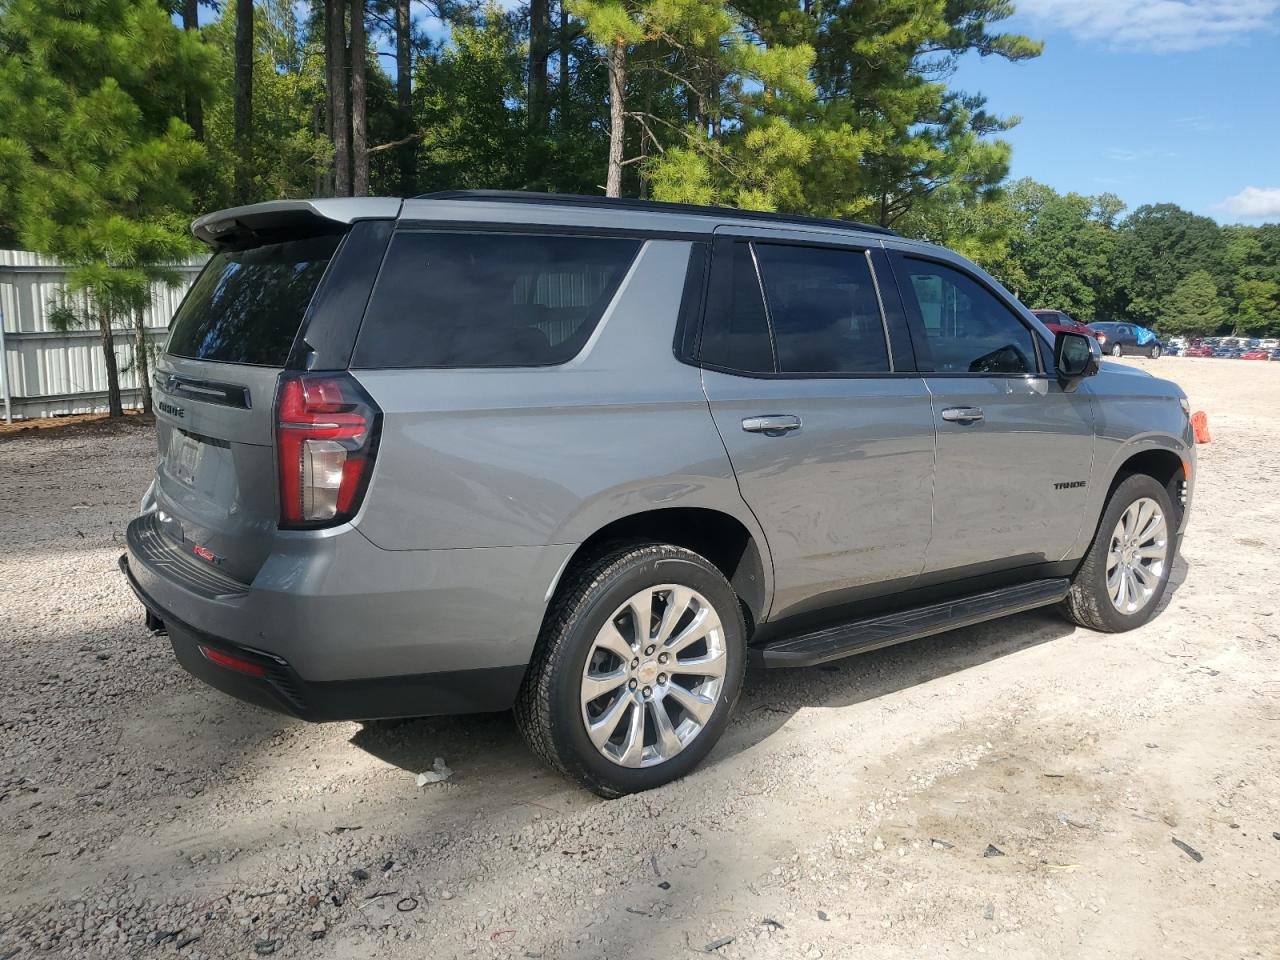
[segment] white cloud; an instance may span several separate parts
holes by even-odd
[[[1256,219],[1280,217],[1280,187],[1263,188],[1248,186],[1239,193],[1221,202],[1218,206],[1235,216],[1245,219]]]
[[[1162,52],[1187,51],[1218,45],[1245,38],[1255,32],[1275,32],[1280,0],[1019,0],[1018,10],[1088,40],[1101,40],[1113,48]]]

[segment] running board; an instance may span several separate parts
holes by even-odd
[[[1071,582],[1066,578],[1057,578],[1030,582],[957,599],[834,626],[808,633],[780,639],[750,650],[752,662],[768,667],[790,667],[811,666],[852,655],[1056,603],[1066,596]]]

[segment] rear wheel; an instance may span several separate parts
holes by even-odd
[[[1119,343],[1115,343],[1110,349],[1111,356],[1116,357],[1121,357],[1124,353],[1123,347]]]
[[[558,592],[515,707],[518,725],[531,748],[553,767],[602,796],[613,797],[653,788],[683,776],[699,764],[722,734],[740,690],[745,663],[745,627],[737,597],[722,573],[703,557],[675,545],[655,544],[621,548],[578,570]]]
[[[1145,624],[1153,615],[1168,585],[1176,552],[1176,520],[1167,490],[1153,478],[1142,473],[1127,477],[1112,494],[1088,554],[1075,575],[1061,610],[1075,623],[1103,632],[1122,632]]]

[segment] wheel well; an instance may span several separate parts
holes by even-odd
[[[749,637],[763,613],[766,600],[763,564],[761,552],[750,532],[740,521],[728,514],[706,508],[665,508],[636,514],[613,521],[599,530],[580,545],[571,558],[560,578],[562,584],[571,570],[620,545],[659,542],[684,547],[704,557],[724,574],[743,603]]]
[[[1169,450],[1147,450],[1133,455],[1121,465],[1108,491],[1108,500],[1114,491],[1127,477],[1137,474],[1149,475],[1164,486],[1175,509],[1180,513],[1183,508],[1183,501],[1181,485],[1185,477],[1183,462],[1179,455]]]

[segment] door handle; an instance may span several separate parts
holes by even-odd
[[[746,432],[763,433],[769,436],[780,436],[788,432],[799,430],[803,423],[798,416],[790,415],[765,415],[745,418],[742,421],[742,429]]]
[[[972,423],[984,420],[984,414],[981,408],[975,407],[954,407],[943,410],[941,415],[944,421],[960,423]]]

